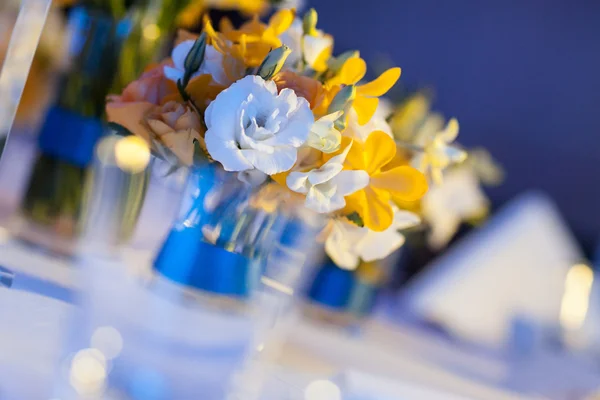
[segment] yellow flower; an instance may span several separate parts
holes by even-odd
[[[406,142],[411,141],[430,111],[430,101],[423,93],[417,93],[401,104],[393,115],[389,123],[396,139]]]
[[[225,10],[238,10],[245,14],[251,15],[264,13],[268,8],[268,0],[196,0],[190,2],[178,16],[179,24],[181,27],[190,28],[194,26],[200,19],[203,13],[209,8],[213,8]]]
[[[369,136],[364,144],[355,141],[346,159],[345,168],[366,171],[370,178],[368,186],[352,195],[346,197],[347,206],[345,211],[349,214],[356,211],[363,220],[365,226],[374,231],[384,231],[393,223],[394,213],[391,201],[415,201],[423,197],[428,188],[427,181],[424,175],[417,170],[407,165],[399,166],[389,169],[384,168],[396,157],[396,146],[394,141],[389,135],[382,131],[374,131]]]
[[[441,184],[443,181],[443,170],[452,164],[464,161],[467,157],[467,152],[452,144],[458,136],[459,128],[458,120],[454,119],[449,120],[444,129],[432,135],[428,135],[416,139],[415,144],[423,147],[423,151],[415,156],[413,160],[413,165],[423,172],[429,175],[435,184]]]
[[[383,73],[376,79],[370,82],[357,86],[366,73],[366,63],[361,57],[354,57],[349,59],[345,62],[338,75],[328,81],[328,85],[356,85],[357,87],[357,95],[353,107],[358,116],[358,123],[363,126],[372,118],[376,111],[379,103],[378,97],[382,96],[392,88],[399,78],[401,74],[401,69],[396,67],[389,69]]]
[[[282,45],[279,36],[289,28],[294,19],[295,11],[293,10],[284,9],[279,11],[272,16],[268,24],[261,23],[257,15],[250,21],[241,26],[239,29],[235,29],[229,20],[225,18],[221,19],[220,28],[221,32],[216,32],[212,26],[209,19],[205,17],[205,30],[213,45],[221,53],[243,60],[247,67],[258,67],[271,50]]]

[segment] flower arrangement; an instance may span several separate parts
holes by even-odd
[[[192,167],[206,162],[217,163],[226,171],[237,174],[240,180],[257,186],[255,204],[268,210],[275,198],[289,208],[305,208],[324,215],[328,222],[320,237],[330,258],[341,268],[354,269],[363,261],[369,262],[384,258],[403,244],[404,239],[399,230],[418,224],[421,218],[403,205],[422,199],[428,188],[428,176],[413,166],[402,143],[397,144],[383,113],[379,98],[387,93],[400,77],[401,68],[391,68],[372,81],[364,82],[367,66],[357,50],[334,55],[334,38],[317,28],[318,14],[311,9],[300,18],[293,9],[281,9],[265,24],[256,17],[237,29],[226,19],[221,20],[217,31],[208,17],[204,19],[203,32],[198,38],[184,31],[180,34],[170,58],[149,67],[119,95],[110,96],[106,106],[107,115],[116,130],[143,138],[156,155],[171,162],[174,167],[185,166]],[[456,123],[450,123],[443,136],[427,152],[420,154],[423,170],[434,179],[443,166],[435,156],[446,153],[457,128]],[[454,161],[455,154],[450,152],[446,165]]]

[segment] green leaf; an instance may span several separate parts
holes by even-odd
[[[182,84],[184,88],[188,86],[187,85],[192,76],[199,70],[204,60],[206,48],[206,40],[207,36],[205,32],[200,35],[200,36],[194,43],[184,62],[184,66],[185,70]]]
[[[354,212],[345,216],[350,221],[356,225],[360,227],[364,227],[364,222],[361,217],[357,212]]]
[[[108,124],[108,128],[112,130],[116,134],[122,136],[130,136],[134,134],[125,127],[115,122],[109,122]]]

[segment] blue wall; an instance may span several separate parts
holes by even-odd
[[[403,68],[401,82],[408,87],[432,86],[436,93],[435,107],[449,116],[457,116],[461,123],[461,142],[467,146],[485,145],[506,168],[507,180],[503,186],[489,191],[495,204],[500,205],[525,189],[540,188],[551,194],[586,247],[590,249],[600,235],[600,111],[600,1],[592,0],[387,0],[313,0],[307,2],[319,11],[320,27],[336,36],[336,52],[357,47],[370,63],[388,59]]]

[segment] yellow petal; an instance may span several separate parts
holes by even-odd
[[[383,172],[371,177],[371,186],[377,189],[384,190],[390,193],[394,201],[405,202],[413,202],[423,197],[428,189],[427,179],[421,172],[409,166],[400,166],[387,171]]]
[[[315,71],[319,72],[323,72],[327,70],[327,62],[331,56],[332,52],[332,48],[330,47],[322,51],[317,58],[312,66]]]
[[[368,123],[375,113],[377,109],[379,103],[379,99],[375,97],[371,97],[357,96],[353,104],[354,109],[358,116],[358,124],[362,126]]]
[[[346,211],[356,211],[361,217],[364,223],[364,226],[374,231],[383,231],[389,227],[393,221],[394,213],[390,201],[390,196],[384,191],[376,190],[370,187],[366,188],[345,198],[347,203]]]
[[[287,176],[290,174],[291,170],[288,171],[276,174],[270,176],[270,178],[274,180],[275,182],[284,187],[287,187],[287,182],[286,184]]]
[[[204,30],[209,38],[211,43],[218,52],[225,54],[228,48],[227,44],[225,40],[221,34],[217,33],[212,25],[210,18],[206,14],[204,17]]]
[[[292,9],[282,9],[273,15],[269,21],[269,26],[268,30],[276,36],[278,36],[285,32],[291,25],[294,21],[295,13]]]
[[[459,130],[459,124],[457,120],[458,119],[453,118],[448,121],[448,122],[443,132],[439,134],[441,138],[442,138],[445,143],[450,143],[454,141],[458,136]]]
[[[389,135],[382,131],[372,131],[369,135],[364,145],[364,159],[366,170],[372,176],[375,172],[379,170],[388,163],[393,160],[396,154],[396,145],[393,139]]]
[[[364,76],[366,73],[366,62],[361,58],[357,57],[355,58],[351,58],[345,62],[341,70],[339,76],[340,83],[347,85],[357,84]]]
[[[230,19],[226,17],[222,17],[219,23],[219,28],[222,34],[227,34],[234,31],[235,29]]]
[[[177,17],[178,21],[178,25],[182,27],[189,28],[193,27],[201,17],[206,8],[204,1],[196,1],[192,2],[181,11]]]
[[[378,78],[371,82],[363,85],[360,85],[357,90],[360,95],[374,97],[378,97],[383,95],[389,91],[399,79],[401,74],[401,68],[391,68],[381,74]]]
[[[365,157],[363,146],[359,143],[347,137],[342,137],[340,149],[345,149],[349,144],[353,144],[352,145],[344,163],[345,169],[352,170],[366,170]],[[331,155],[323,156],[329,158],[332,156],[336,155],[336,152]],[[337,152],[341,154],[341,150]]]

